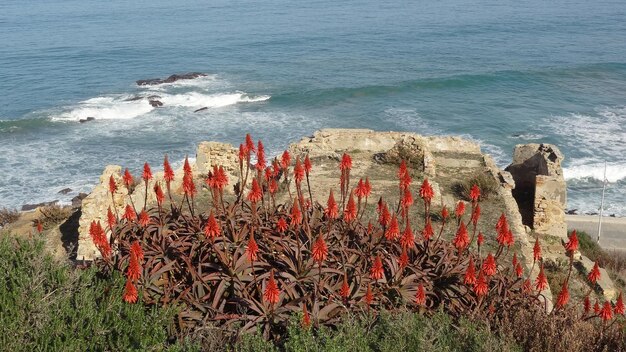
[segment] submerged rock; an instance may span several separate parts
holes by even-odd
[[[93,121],[95,120],[95,117],[88,117],[84,119],[81,119],[80,118],[79,123],[83,123]]]
[[[21,207],[21,211],[29,211],[34,210],[40,207],[56,205],[59,201],[58,200],[54,200],[49,202],[45,202],[34,204],[26,204]]]
[[[164,79],[157,78],[151,79],[140,80],[136,81],[137,86],[142,86],[157,85],[165,83],[171,83],[175,82],[179,80],[186,80],[193,79],[206,76],[206,74],[197,72],[191,72],[193,73],[179,74],[174,74]]]

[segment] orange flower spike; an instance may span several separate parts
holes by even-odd
[[[163,165],[164,167],[164,179],[168,185],[174,180],[174,172],[168,160],[168,156],[166,154],[165,156]]]
[[[359,181],[355,190],[355,194],[359,200],[365,197],[366,195],[366,191],[365,184],[362,178]]]
[[[305,176],[305,172],[300,161],[299,156],[296,160],[293,172],[294,172],[294,178],[297,185],[301,184]]]
[[[256,178],[252,179],[252,184],[250,192],[249,192],[247,197],[249,201],[255,204],[259,201],[260,201],[263,195],[261,187],[260,187]]]
[[[385,233],[385,238],[390,241],[394,240],[399,236],[400,232],[397,217],[395,214],[392,217],[388,227]]]
[[[258,141],[257,152],[257,169],[260,170],[264,170],[266,166],[266,163],[265,152],[263,144],[261,140]]]
[[[192,172],[192,171],[188,158],[188,156],[186,156],[184,161],[183,168],[184,174],[191,174]]]
[[[155,184],[154,190],[158,206],[162,206],[165,199],[165,196],[162,189],[158,183]]]
[[[303,307],[303,314],[302,323],[302,327],[306,329],[310,327],[311,325],[311,320],[310,315],[305,304]]]
[[[512,266],[515,267],[517,266],[518,262],[517,254],[515,252],[513,255],[512,262]]]
[[[344,272],[343,282],[340,291],[340,296],[345,300],[349,298],[350,294],[350,287],[347,278],[347,276]]]
[[[350,156],[346,153],[344,153],[341,160],[340,167],[341,170],[350,170],[352,167],[352,160]]]
[[[372,191],[372,187],[368,177],[367,176],[364,184],[365,190],[365,197],[369,197],[370,196]]]
[[[478,205],[477,203],[472,212],[471,219],[471,221],[474,226],[477,226],[481,213],[481,209],[479,203]]]
[[[129,222],[133,222],[133,221],[137,220],[137,215],[133,208],[132,209],[131,205],[127,204],[125,208],[125,212],[123,216],[123,219],[125,219]]]
[[[539,240],[537,237],[533,248],[533,257],[534,261],[537,261],[541,259],[541,249],[540,245]]]
[[[321,265],[322,262],[327,258],[328,252],[328,248],[326,243],[321,233],[320,233],[317,238],[313,245],[312,251],[312,255],[313,259]]]
[[[483,232],[479,232],[478,236],[477,237],[477,242],[478,246],[481,246],[484,242],[484,237],[482,233]]]
[[[245,141],[245,146],[249,154],[250,153],[254,153],[255,151],[255,145],[253,140],[250,134],[246,134]]]
[[[347,203],[344,212],[344,219],[346,222],[350,222],[356,219],[357,212],[357,208],[353,195],[353,193],[351,192]]]
[[[404,191],[404,194],[402,200],[402,204],[403,208],[407,209],[411,206],[413,205],[414,201],[412,194],[408,188],[407,187]]]
[[[191,173],[185,173],[183,177],[183,190],[186,195],[193,198],[197,192],[195,184],[193,180],[193,177]]]
[[[270,304],[271,305],[278,303],[280,294],[280,290],[279,290],[276,282],[274,276],[274,270],[270,271],[270,276],[263,295],[264,300]]]
[[[281,217],[277,222],[276,227],[279,232],[281,232],[281,233],[286,231],[288,227],[287,223],[285,219]]]
[[[426,296],[424,287],[422,283],[420,283],[417,290],[415,300],[416,305],[420,306],[424,306],[426,302]]]
[[[140,278],[141,274],[141,270],[138,259],[135,255],[131,253],[129,261],[129,265],[128,265],[126,274],[128,279],[129,279],[134,282],[138,280]]]
[[[540,271],[535,281],[535,286],[536,290],[540,292],[544,290],[548,287],[548,283],[546,275],[545,275],[543,263],[542,263],[540,267]]]
[[[338,216],[338,205],[335,200],[334,195],[332,190],[331,189],[328,199],[327,203],[327,207],[324,212],[327,217],[331,219],[336,219]]]
[[[312,169],[312,165],[308,153],[305,157],[304,162],[304,169],[307,176],[309,175]]]
[[[135,255],[140,263],[143,262],[144,258],[144,253],[139,241],[137,241],[137,240],[133,242],[130,249],[130,253]]]
[[[384,270],[382,260],[379,254],[375,259],[371,269],[370,272],[370,278],[373,280],[379,280],[383,278],[384,274]]]
[[[259,248],[254,238],[254,236],[251,232],[250,237],[247,246],[246,250],[246,254],[249,262],[253,262],[257,260]]]
[[[139,224],[143,227],[147,227],[150,222],[150,218],[148,214],[145,210],[142,210],[139,217]]]
[[[490,252],[484,262],[482,268],[485,273],[485,275],[490,276],[492,276],[496,274],[497,268],[495,259],[491,252]]]
[[[240,144],[239,149],[238,156],[240,167],[244,166],[243,165],[244,160],[247,160],[248,156],[248,150],[245,146],[244,144]]]
[[[599,314],[601,310],[598,300],[596,300],[593,306],[593,309],[595,314]]]
[[[429,216],[426,220],[426,223],[424,228],[422,232],[422,234],[424,238],[424,240],[428,241],[434,234],[434,229],[433,231],[431,220]]]
[[[123,295],[123,300],[128,303],[136,303],[138,299],[138,292],[136,288],[130,279],[127,279]]]
[[[482,270],[479,273],[478,277],[475,284],[474,285],[474,291],[477,296],[483,296],[487,294],[488,292],[488,285]]]
[[[515,265],[515,270],[517,278],[522,278],[524,273],[522,265],[519,263],[517,263],[516,267]]]
[[[448,219],[450,216],[449,212],[446,206],[444,205],[441,211],[441,214],[442,218],[444,221]]]
[[[463,201],[459,201],[457,204],[455,211],[455,214],[457,218],[459,218],[463,216],[465,212],[466,209],[465,204]]]
[[[408,169],[405,160],[401,160],[401,163],[399,167],[398,174],[398,179],[402,180],[408,172]]]
[[[368,306],[372,304],[374,299],[373,294],[371,287],[371,283],[368,283],[367,290],[365,296],[365,301]]]
[[[456,247],[459,252],[461,252],[469,245],[470,239],[466,228],[464,222],[461,222],[456,234],[456,235],[453,241],[454,246]]]
[[[563,284],[562,289],[557,299],[557,303],[556,304],[557,308],[563,308],[568,302],[570,297],[568,289],[568,281],[566,280]]]
[[[221,235],[221,229],[220,225],[216,219],[214,215],[213,210],[211,210],[209,217],[205,225],[204,232],[205,235],[209,238],[213,238],[217,237]]]
[[[288,150],[285,150],[282,155],[281,158],[280,164],[282,168],[283,169],[285,170],[289,168],[291,160],[291,156]]]
[[[402,236],[400,240],[400,243],[403,249],[406,249],[414,247],[415,243],[414,233],[413,232],[410,225],[410,223],[407,219],[407,223],[404,231]]]
[[[430,204],[434,195],[434,191],[427,178],[425,178],[421,186],[419,192],[420,197],[424,200],[425,203]]]
[[[114,178],[113,179],[113,175],[111,175],[109,179],[109,191],[112,195],[113,194],[117,191],[117,185]]]
[[[133,177],[128,169],[126,168],[124,173],[123,176],[123,181],[127,188],[130,188],[134,181]]]
[[[605,302],[599,314],[599,315],[603,322],[607,322],[611,320],[613,318],[612,313],[612,307],[610,302],[609,301],[605,301]]]
[[[475,184],[471,187],[470,194],[470,198],[473,203],[478,202],[478,200],[481,194],[479,187]]]
[[[595,262],[593,267],[591,271],[589,272],[588,276],[588,280],[593,284],[594,284],[599,280],[601,275],[599,267],[597,262]]]
[[[36,229],[39,234],[41,234],[43,231],[43,225],[41,221],[39,219],[37,222]]]
[[[299,207],[298,203],[295,199],[291,210],[291,216],[290,214],[291,220],[291,224],[294,225],[300,225],[302,222],[302,213]]]
[[[153,177],[149,164],[146,162],[145,164],[144,162],[142,178],[146,183],[152,179]]]
[[[402,252],[398,260],[398,264],[401,269],[407,267],[409,262],[409,259],[408,254],[406,248],[403,248]]]
[[[116,217],[113,212],[112,213],[110,206],[107,210],[107,222],[110,229],[112,230],[115,225],[116,225],[117,221]]]
[[[567,244],[565,246],[566,251],[568,252],[572,252],[577,251],[579,246],[579,242],[577,236],[576,230],[573,230],[570,236],[569,235],[569,240]]]

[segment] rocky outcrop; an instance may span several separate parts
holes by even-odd
[[[547,144],[527,144],[515,146],[513,161],[505,170],[511,173],[515,183],[513,194],[518,204],[524,224],[532,228],[536,233],[567,238],[567,227],[565,222],[566,194],[566,186],[561,165],[564,157],[556,146]]]
[[[181,80],[186,80],[193,79],[206,76],[206,74],[197,72],[191,72],[193,73],[179,74],[174,74],[164,79],[157,78],[151,79],[139,80],[135,82],[139,86],[144,86],[157,85],[167,83],[172,83]]]

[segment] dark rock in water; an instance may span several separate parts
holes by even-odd
[[[595,216],[599,214],[596,212],[587,212],[586,215],[588,215]]]
[[[141,80],[136,81],[136,85],[140,86],[157,85],[165,83],[171,83],[175,82],[179,80],[184,80],[193,79],[206,76],[206,74],[195,72],[190,73],[182,74],[175,74],[170,76],[165,79],[160,79],[160,78]]]
[[[84,193],[78,193],[80,194],[71,199],[72,203],[72,208],[77,208],[81,207],[82,203],[82,200],[88,196],[88,194]]]
[[[198,109],[193,112],[198,112],[203,111],[208,109],[208,107],[205,107]]]
[[[61,190],[57,193],[60,194],[61,194],[65,195],[71,192],[73,190],[70,188],[65,188]]]
[[[615,218],[616,216],[616,214],[610,214],[609,217],[611,217]]]
[[[53,200],[55,201],[48,202],[44,202],[36,204],[26,204],[22,206],[21,211],[27,211],[34,210],[39,207],[41,207],[55,205],[58,203],[58,200]]]
[[[143,97],[141,96],[136,95],[136,96],[131,97],[124,100],[125,101],[137,101],[143,99]]]
[[[149,104],[153,107],[162,107],[163,105],[163,103],[159,100],[149,100]]]
[[[149,100],[157,100],[161,99],[161,96],[157,95],[151,95],[146,98]]]
[[[577,215],[578,213],[578,209],[568,209],[566,212],[566,214],[571,215]]]
[[[95,120],[95,117],[88,117],[85,119],[81,119],[80,118],[79,123],[83,123],[93,121]]]

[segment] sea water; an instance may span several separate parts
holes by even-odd
[[[460,136],[474,140],[503,167],[509,163],[514,145],[522,143],[554,143],[563,151],[570,209],[594,213],[599,208],[605,160],[608,180],[606,212],[626,216],[626,1],[541,0],[345,1],[312,0],[304,1],[267,0],[257,2],[229,0],[185,1],[0,0],[0,206],[12,207],[57,199],[66,202],[78,193],[91,190],[106,164],[121,164],[138,175],[144,162],[159,166],[165,153],[174,161],[194,152],[197,142],[211,139],[239,144],[247,131],[265,143],[270,154],[277,154],[290,143],[324,127],[353,127]],[[134,81],[194,71],[206,73],[207,77],[151,87],[138,87]],[[165,106],[152,108],[146,96],[157,95]],[[65,196],[57,193],[68,186],[73,191]],[[87,123],[78,122],[89,117],[96,119]]]

